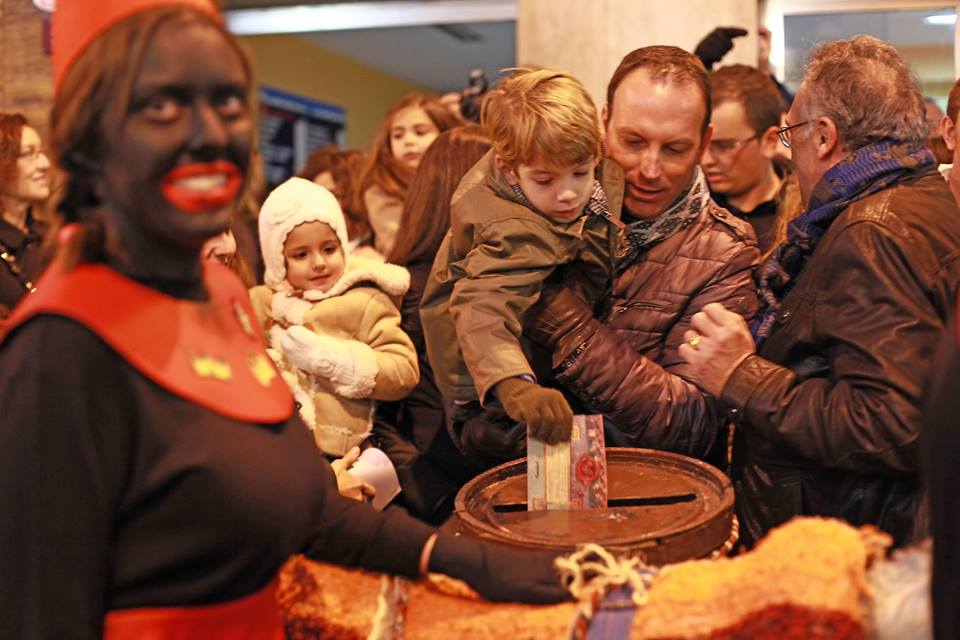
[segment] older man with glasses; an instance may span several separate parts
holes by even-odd
[[[927,133],[922,94],[907,64],[891,46],[874,38],[862,36],[817,48],[779,136],[790,149],[806,210],[790,224],[787,238],[759,270],[761,309],[751,325],[719,305],[709,305],[695,316],[680,352],[696,382],[738,417],[734,467],[741,529],[748,541],[760,538],[767,530],[799,514],[841,517],[855,524],[873,524],[892,534],[898,545],[913,540],[929,530],[919,476],[918,447],[922,390],[948,317],[954,312],[960,277],[960,211],[924,143]]]
[[[750,223],[755,230],[761,250],[766,252],[785,238],[786,224],[799,212],[800,198],[796,180],[790,177],[790,163],[778,154],[780,144],[777,134],[784,108],[781,96],[768,75],[746,65],[730,65],[714,71],[710,74],[711,91],[714,104],[711,119],[713,138],[707,146],[701,164],[709,184],[711,193],[717,204]]]

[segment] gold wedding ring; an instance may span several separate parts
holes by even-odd
[[[699,345],[701,341],[701,334],[695,333],[688,341],[689,346],[694,349],[698,349]]]

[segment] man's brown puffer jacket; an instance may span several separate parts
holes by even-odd
[[[760,256],[752,227],[711,202],[691,224],[633,258],[633,263],[617,265],[609,307],[601,319],[599,330],[569,354],[553,354],[562,359],[557,368],[557,380],[595,412],[604,414],[629,440],[631,445],[666,450],[702,458],[713,448],[722,423],[714,401],[686,379],[687,366],[676,353],[693,315],[708,303],[717,302],[749,319],[756,313],[758,305],[752,271]]]

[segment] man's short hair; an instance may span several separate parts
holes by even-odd
[[[694,85],[704,97],[705,115],[700,134],[705,132],[709,124],[711,116],[711,94],[707,72],[701,61],[694,55],[675,46],[655,45],[637,49],[627,54],[614,72],[608,84],[606,97],[608,119],[612,113],[615,93],[624,79],[638,69],[646,69],[655,82],[672,83],[680,85]]]
[[[956,123],[958,114],[960,110],[960,80],[957,80],[952,87],[949,93],[947,105],[946,115],[950,117],[953,122]]]
[[[726,102],[735,102],[743,107],[748,124],[759,134],[772,127],[779,127],[784,107],[783,99],[770,77],[756,68],[741,64],[736,64],[723,67],[712,72],[709,76],[712,102],[715,107]]]
[[[574,166],[600,156],[600,131],[596,107],[583,85],[570,74],[546,69],[521,68],[499,83],[484,100],[481,111],[481,123],[490,136],[494,151],[511,168],[545,161],[554,166]]]
[[[825,116],[831,118],[837,126],[841,144],[851,151],[885,140],[922,145],[928,134],[923,96],[917,81],[907,64],[892,46],[871,36],[857,36],[851,39],[826,43],[815,50],[807,67],[801,87],[806,94],[805,117],[814,118]]]

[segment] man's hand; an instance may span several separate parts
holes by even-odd
[[[729,377],[740,363],[749,356],[755,353],[756,347],[746,323],[740,315],[726,310],[720,303],[710,303],[692,317],[691,324],[693,328],[684,333],[684,343],[678,349],[678,355],[690,365],[690,373],[693,380],[704,392],[716,397],[721,393]]]

